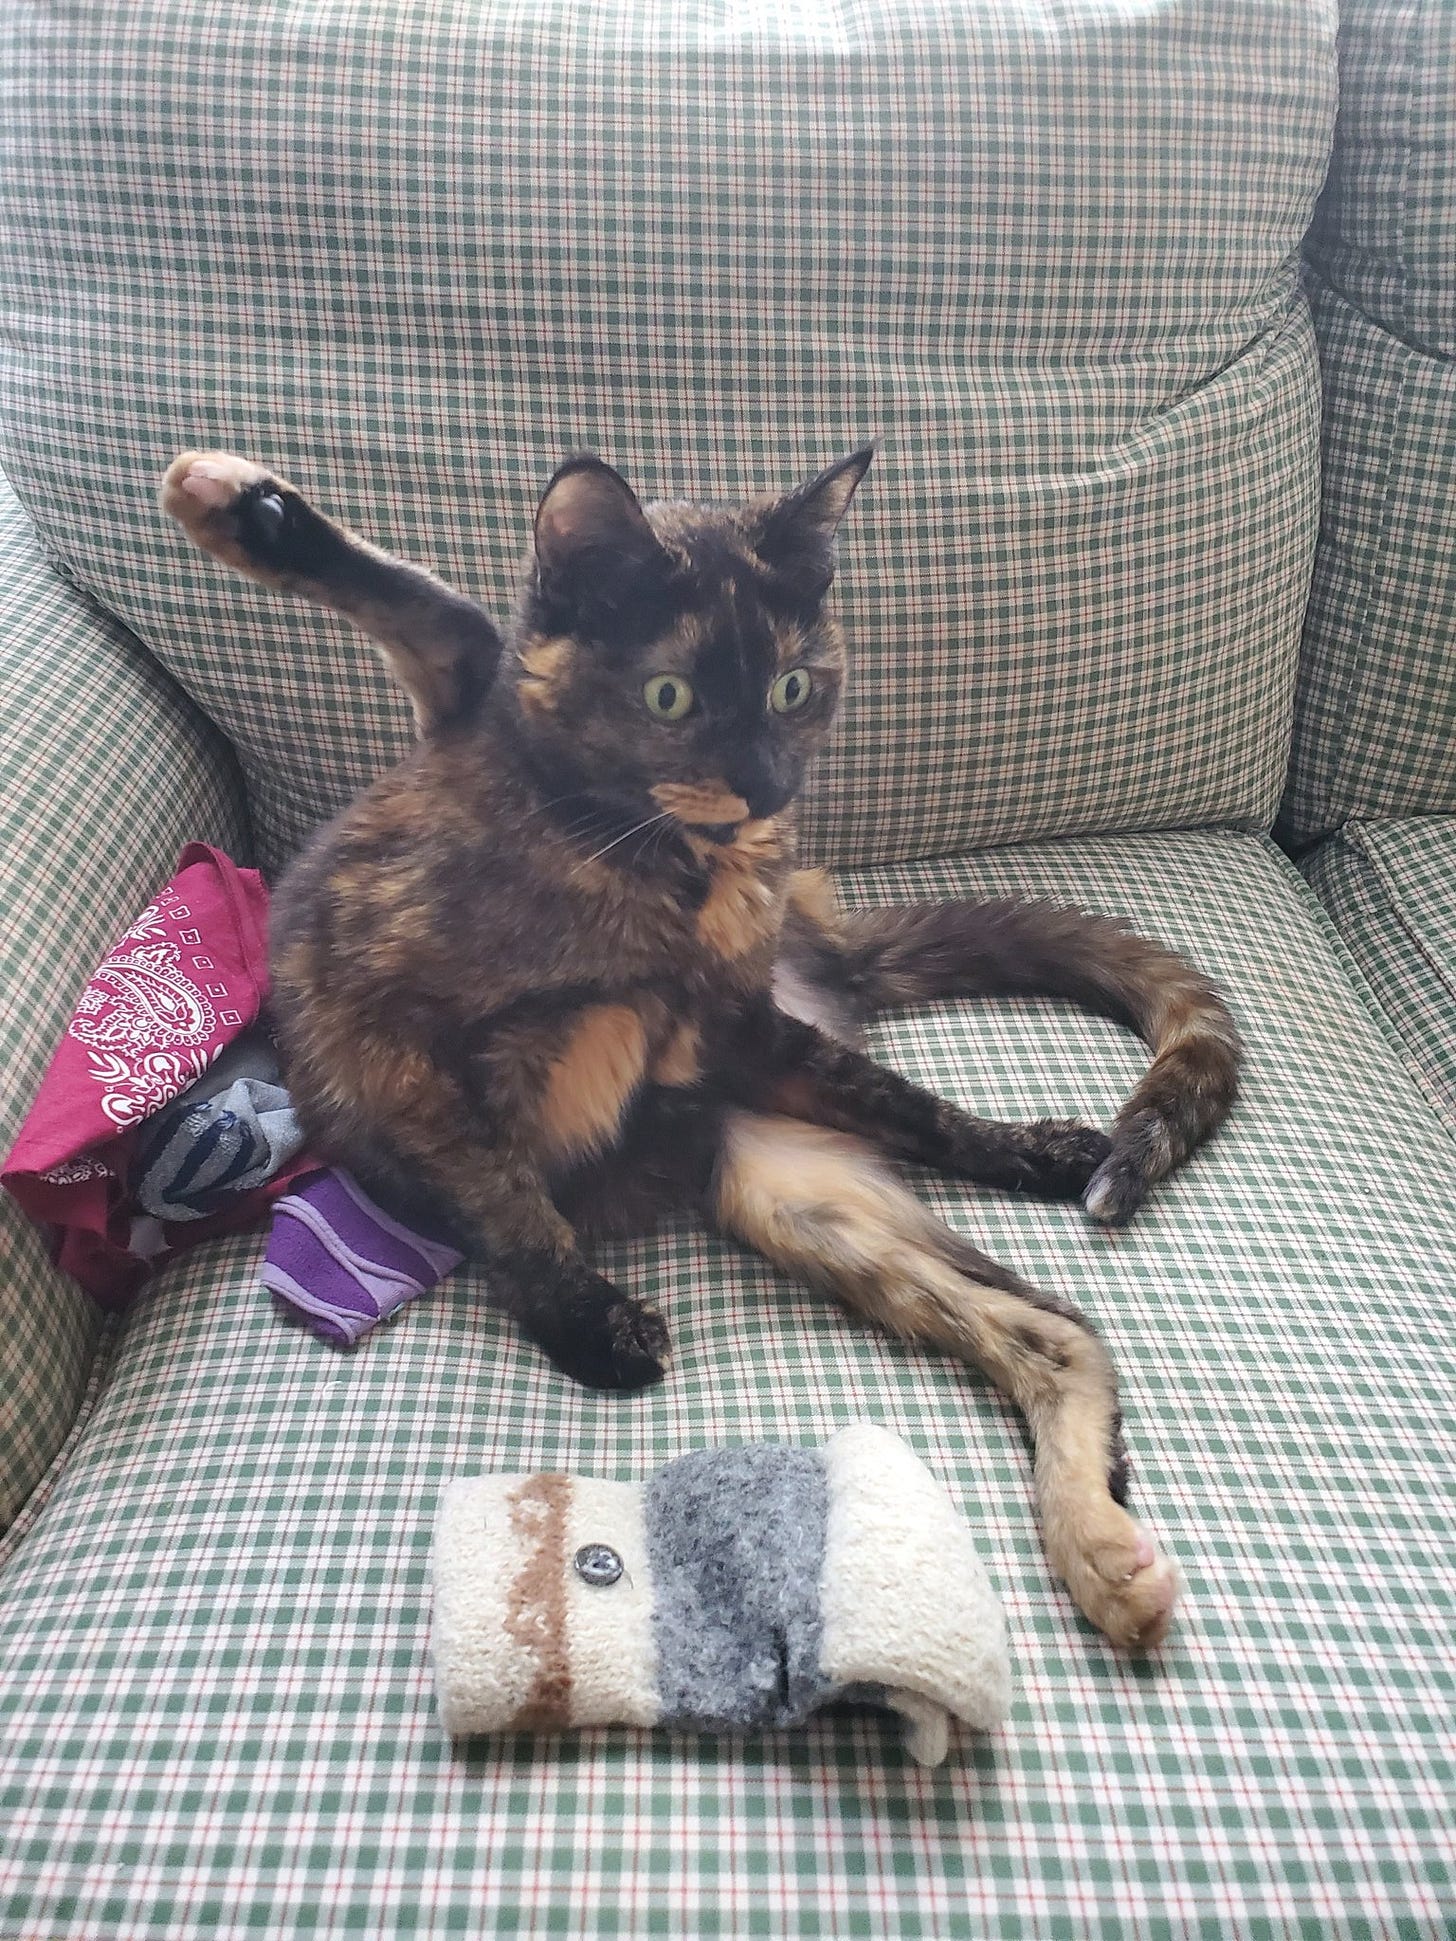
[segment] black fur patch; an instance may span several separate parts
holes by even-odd
[[[1107,1482],[1109,1494],[1118,1505],[1125,1508],[1129,1506],[1130,1460],[1126,1445],[1122,1412],[1120,1406],[1115,1406],[1109,1441],[1109,1464]]]
[[[250,485],[239,494],[232,509],[238,538],[258,564],[270,571],[317,577],[329,572],[349,558],[351,550],[334,525],[315,510],[303,498],[270,477]]]

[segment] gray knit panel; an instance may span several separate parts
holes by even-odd
[[[741,1728],[797,1723],[833,1692],[819,1671],[822,1624],[819,1599],[827,1514],[827,1479],[819,1452],[786,1446],[759,1444],[691,1453],[659,1470],[646,1484],[645,1520],[654,1591],[654,1627],[663,1721]]]

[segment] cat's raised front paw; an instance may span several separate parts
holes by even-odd
[[[288,508],[301,504],[291,488],[260,464],[228,453],[187,451],[175,458],[164,477],[159,500],[164,512],[178,522],[199,546],[245,572],[267,574],[297,563],[286,558],[289,527],[298,523]]]
[[[271,480],[266,468],[230,453],[186,451],[173,460],[164,478],[160,496],[163,510],[188,528],[232,504],[246,489]]]

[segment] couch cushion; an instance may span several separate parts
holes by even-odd
[[[1341,102],[1335,157],[1309,242],[1311,288],[1324,372],[1325,468],[1323,521],[1305,636],[1289,794],[1282,814],[1290,835],[1303,842],[1330,831],[1348,816],[1381,817],[1456,810],[1456,617],[1456,340],[1456,9],[1433,0],[1341,0]]]
[[[285,0],[249,8],[224,0],[12,9],[0,78],[0,450],[48,541],[204,702],[244,755],[268,861],[406,745],[407,715],[364,649],[333,625],[227,578],[160,521],[154,488],[169,456],[190,444],[264,455],[356,524],[505,609],[535,492],[566,450],[597,445],[650,494],[737,493],[791,480],[874,434],[885,447],[847,538],[843,601],[862,669],[843,733],[813,801],[812,845],[845,860],[931,852],[1032,833],[1269,819],[1282,781],[1296,640],[1314,534],[1316,373],[1294,260],[1327,159],[1333,101],[1332,23],[1323,0],[993,0],[764,7],[692,0]]]
[[[488,1933],[1071,1937],[1436,1934],[1453,1912],[1450,1628],[1456,1616],[1452,1320],[1456,1318],[1456,1151],[1361,1006],[1305,885],[1255,837],[1099,840],[860,874],[851,887],[865,901],[930,891],[1039,892],[1119,911],[1192,951],[1225,979],[1251,1047],[1247,1097],[1224,1134],[1116,1240],[1073,1211],[924,1184],[957,1223],[1100,1318],[1122,1365],[1138,1502],[1182,1562],[1188,1599],[1173,1641],[1153,1664],[1119,1660],[1048,1581],[1029,1508],[1027,1458],[1011,1419],[946,1361],[890,1346],[739,1254],[681,1229],[615,1263],[668,1308],[677,1354],[665,1387],[630,1401],[568,1387],[459,1281],[346,1358],[280,1325],[256,1289],[257,1250],[234,1242],[174,1272],[131,1317],[91,1425],[47,1511],[0,1578],[0,1787],[11,1868],[0,1928],[51,1937],[346,1934]],[[441,1483],[458,1473],[557,1466],[625,1478],[707,1442],[775,1436],[808,1443],[866,1417],[902,1433],[955,1493],[1008,1610],[1017,1693],[1007,1728],[937,1774],[909,1765],[892,1722],[834,1715],[789,1738],[745,1743],[614,1731],[448,1747],[434,1718],[428,1656],[429,1527]],[[883,1050],[917,1075],[994,1112],[1077,1107],[1105,1119],[1140,1069],[1140,1050],[1119,1031],[1047,1003],[929,1008],[883,1028]]]
[[[1392,1021],[1416,1073],[1439,1111],[1456,1129],[1456,818],[1416,818],[1388,823],[1351,822],[1300,864],[1324,903],[1374,993]]]
[[[1456,14],[1439,0],[1341,0],[1339,37],[1340,101],[1335,152],[1311,230],[1310,249],[1326,279],[1385,329],[1432,355],[1456,358],[1456,33]]]

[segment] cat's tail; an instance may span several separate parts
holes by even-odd
[[[1113,1150],[1089,1183],[1083,1201],[1094,1218],[1113,1227],[1129,1221],[1152,1185],[1176,1168],[1225,1118],[1236,1097],[1242,1045],[1232,1016],[1214,984],[1176,954],[1111,919],[1048,903],[1009,901],[936,902],[866,911],[838,917],[831,948],[818,962],[842,976],[855,1008],[881,1009],[926,999],[969,996],[1041,996],[1062,998],[1135,1030],[1154,1052],[1153,1062],[1113,1123]]]

